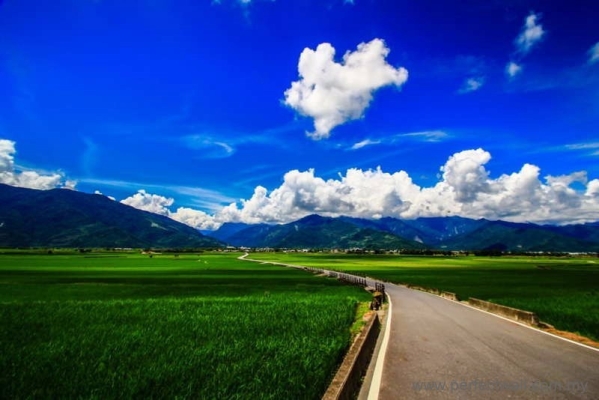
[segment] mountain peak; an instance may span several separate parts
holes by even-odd
[[[64,189],[40,190],[19,188],[0,184],[0,202],[3,206],[0,210],[0,246],[11,247],[185,247],[219,247],[223,244],[212,238],[206,237],[195,229],[166,217],[140,210],[102,196]]]

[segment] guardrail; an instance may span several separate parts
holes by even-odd
[[[540,321],[538,317],[535,313],[497,304],[474,298],[469,298],[468,303],[473,306],[520,322],[535,326],[539,326]]]

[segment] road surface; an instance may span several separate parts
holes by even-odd
[[[599,351],[573,343],[502,318],[426,293],[386,283],[386,290],[393,304],[391,315],[390,336],[384,360],[379,396],[381,400],[431,398],[490,399],[599,399]]]
[[[368,395],[368,400],[432,399],[599,399],[599,350],[576,344],[509,320],[427,293],[391,284],[385,283],[386,291],[391,300],[392,307],[381,337],[380,352],[375,357],[367,382],[371,385]],[[272,264],[301,268],[301,266],[266,262]],[[374,280],[368,279],[368,284],[374,287]]]

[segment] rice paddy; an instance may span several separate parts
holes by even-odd
[[[349,345],[358,303],[369,301],[369,295],[360,288],[344,285],[335,280],[287,268],[239,261],[236,255],[208,254],[179,255],[93,254],[64,254],[48,255],[0,254],[0,398],[143,398],[320,399]]]

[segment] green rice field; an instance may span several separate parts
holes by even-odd
[[[599,341],[599,257],[538,257],[416,256],[391,255],[315,254],[289,253],[257,253],[250,256],[253,258],[329,269],[378,278],[385,281],[453,292],[463,300],[473,297],[537,313],[541,320],[553,325],[558,329],[577,333]]]
[[[351,341],[350,329],[356,319],[357,304],[371,298],[364,290],[298,270],[237,260],[238,254],[141,255],[132,253],[96,253],[17,254],[13,252],[0,255],[0,398],[92,398],[313,399],[321,397]]]

